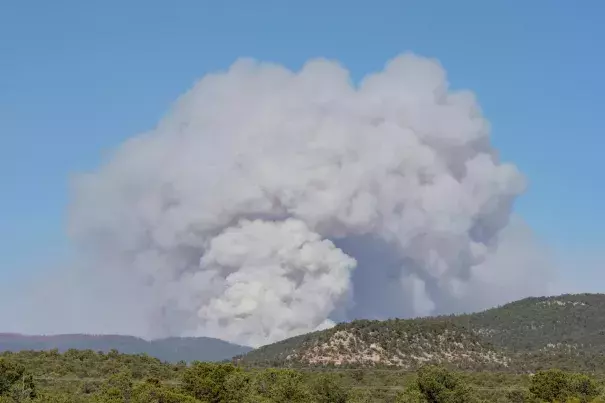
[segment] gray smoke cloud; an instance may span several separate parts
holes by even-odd
[[[310,61],[297,73],[278,65],[240,59],[225,72],[207,75],[182,97],[154,130],[126,141],[98,171],[76,178],[68,228],[84,262],[78,268],[83,283],[94,283],[97,292],[79,293],[80,314],[72,313],[70,324],[83,317],[105,330],[155,337],[171,335],[211,336],[253,347],[333,325],[334,321],[358,318],[405,317],[476,309],[546,290],[550,271],[543,251],[537,247],[527,226],[510,212],[516,199],[524,190],[526,181],[514,165],[501,162],[489,139],[489,127],[471,91],[450,91],[444,70],[437,61],[406,53],[390,61],[382,71],[368,76],[356,85],[340,64],[322,59]]]

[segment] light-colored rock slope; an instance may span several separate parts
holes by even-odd
[[[392,320],[383,322],[373,321],[358,321],[339,325],[335,328],[263,347],[239,358],[240,363],[255,365],[378,367],[396,367],[404,369],[414,369],[425,363],[447,364],[462,368],[493,367],[507,367],[510,359],[506,356],[483,344],[477,336],[462,328],[449,323],[432,322],[425,320]]]

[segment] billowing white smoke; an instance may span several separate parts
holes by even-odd
[[[295,73],[277,65],[240,60],[225,73],[208,75],[183,97],[155,130],[125,143],[100,171],[78,178],[70,214],[71,234],[98,271],[130,288],[146,306],[144,335],[204,335],[256,346],[331,325],[333,320],[367,317],[408,316],[476,308],[535,291],[542,279],[531,277],[530,270],[540,273],[533,251],[521,262],[503,257],[502,249],[514,255],[518,249],[507,247],[519,234],[512,226],[506,229],[514,200],[524,190],[524,179],[514,166],[500,163],[489,141],[489,128],[470,92],[449,90],[444,71],[437,62],[406,53],[387,64],[384,71],[365,78],[358,86],[352,85],[347,71],[332,61],[314,60]],[[514,236],[502,239],[507,230]]]

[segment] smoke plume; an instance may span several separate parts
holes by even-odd
[[[124,330],[124,315],[130,315],[138,333],[150,337],[173,335],[209,336],[255,346],[330,326],[336,321],[358,318],[406,317],[481,308],[546,289],[547,263],[521,220],[511,216],[514,202],[524,190],[526,181],[514,165],[501,162],[490,144],[489,128],[471,91],[450,91],[444,69],[435,61],[406,53],[389,62],[384,69],[354,84],[345,69],[333,61],[311,60],[297,73],[278,65],[240,59],[225,72],[207,75],[179,100],[154,130],[133,138],[121,146],[98,171],[77,177],[71,208],[69,231],[85,263],[85,271],[106,284],[99,305],[111,300],[129,301],[102,319],[93,315],[91,320]]]

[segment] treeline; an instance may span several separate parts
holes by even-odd
[[[402,403],[480,403],[484,402],[541,403],[547,402],[574,403],[605,402],[602,382],[589,376],[554,369],[537,372],[531,376],[517,377],[502,373],[463,373],[436,366],[424,366],[411,375],[396,371],[375,373],[369,370],[314,372],[305,372],[292,369],[244,369],[229,363],[167,364],[143,355],[124,355],[113,352],[107,354],[73,350],[60,355],[57,351],[9,353],[0,355],[0,403],[36,402],[61,403],[309,403],[364,403],[379,402]]]
[[[166,380],[178,378],[181,371],[185,369],[187,365],[184,361],[174,364],[163,362],[156,358],[145,354],[121,354],[116,350],[112,350],[107,353],[100,351],[70,349],[62,354],[57,349],[46,351],[21,351],[17,353],[7,352],[0,353],[0,358],[23,366],[27,372],[37,377],[68,378],[104,378],[119,372],[128,372],[136,379],[155,378]]]

